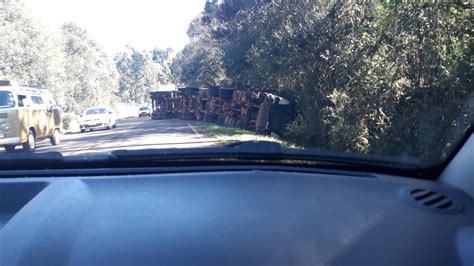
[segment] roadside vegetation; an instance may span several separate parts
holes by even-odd
[[[240,90],[251,89],[271,90],[291,100],[297,110],[297,118],[282,137],[301,146],[331,150],[365,152],[377,154],[414,155],[431,163],[444,157],[474,117],[473,80],[474,74],[473,49],[473,4],[458,1],[434,3],[422,2],[401,3],[394,1],[357,2],[347,1],[213,0],[208,2],[202,14],[193,20],[188,31],[190,42],[175,58],[172,69],[180,82],[192,86],[219,85],[233,87]]]
[[[62,110],[64,127],[68,128],[73,126],[83,110],[89,107],[100,105],[114,106],[118,108],[124,103],[135,105],[148,102],[149,91],[156,89],[159,85],[168,83],[172,80],[170,67],[171,61],[171,50],[155,49],[151,51],[139,51],[131,47],[124,47],[124,52],[114,55],[108,54],[97,41],[92,38],[87,31],[73,22],[67,22],[57,29],[52,31],[45,28],[32,17],[30,12],[21,0],[0,0],[0,80],[15,80],[22,84],[39,84],[52,90]]]
[[[231,127],[227,127],[215,124],[204,122],[199,122],[196,124],[205,130],[212,136],[219,140],[221,143],[226,144],[239,141],[267,141],[279,143],[284,146],[292,146],[288,143],[280,139],[275,137],[262,135],[254,132],[238,128]]]

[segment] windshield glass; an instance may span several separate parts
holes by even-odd
[[[88,109],[85,114],[86,115],[93,115],[102,114],[106,114],[106,112],[107,112],[105,108],[99,108],[95,109]]]
[[[15,106],[15,102],[14,97],[12,93],[7,91],[0,91],[0,108],[8,108],[13,107]]]
[[[269,141],[297,151],[338,152],[349,159],[354,155],[366,154],[368,159],[393,161],[392,167],[401,167],[403,161],[418,162],[420,167],[439,166],[448,158],[473,123],[474,114],[473,7],[469,2],[427,2],[401,3],[390,1],[369,2],[339,1],[244,1],[240,0],[112,1],[102,4],[89,0],[63,5],[54,0],[17,0],[3,2],[0,6],[0,79],[6,84],[25,84],[23,92],[34,89],[57,100],[57,106],[46,99],[37,102],[48,108],[44,115],[34,118],[51,124],[40,140],[51,138],[56,129],[63,133],[61,145],[38,145],[31,156],[40,156],[45,152],[59,152],[64,156],[111,153],[117,150],[147,150],[226,147],[229,143],[251,141],[258,142]],[[15,101],[9,92],[0,92],[0,107],[12,106]],[[117,111],[112,115],[83,119],[82,116],[106,114],[109,109]],[[259,152],[262,159],[273,149],[262,146]],[[102,105],[107,108],[89,108]]]

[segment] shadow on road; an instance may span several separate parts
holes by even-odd
[[[93,153],[98,152],[107,152],[120,149],[148,149],[191,148],[217,146],[221,143],[216,139],[208,135],[207,132],[192,127],[192,122],[174,119],[172,120],[151,120],[136,118],[121,121],[118,125],[116,129],[106,130],[95,130],[90,132],[65,135],[63,140],[60,145],[52,147],[46,142],[38,143],[37,152],[57,151],[69,155],[74,155],[83,154],[89,152]]]
[[[166,143],[159,143],[141,144],[127,145],[119,146],[115,145],[112,147],[97,147],[92,150],[94,151],[113,150],[130,149],[134,149],[142,147],[146,147],[152,149],[156,146],[158,149],[160,145],[161,146],[167,146],[174,145],[172,146],[187,145],[193,145],[210,144],[206,146],[212,146],[216,145],[217,146],[220,142],[218,141],[210,140],[208,141],[200,141],[188,142]],[[84,149],[74,149],[74,153],[78,152],[91,151],[90,147]]]

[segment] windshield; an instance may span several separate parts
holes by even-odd
[[[7,91],[0,91],[0,108],[8,108],[13,107],[15,106],[15,102],[14,97],[12,93]]]
[[[107,112],[105,108],[98,108],[96,109],[88,109],[85,114],[86,115],[93,115],[102,114],[106,114]]]
[[[256,142],[269,141],[297,151],[338,152],[349,159],[354,155],[368,155],[366,160],[393,160],[391,167],[403,167],[403,161],[417,162],[420,168],[435,167],[446,161],[473,123],[474,114],[473,7],[469,2],[427,2],[401,3],[389,1],[370,2],[338,1],[244,1],[240,0],[112,1],[102,5],[90,0],[58,6],[57,1],[16,0],[3,2],[0,6],[0,78],[6,84],[20,84],[52,95],[57,101],[57,106],[43,99],[47,112],[34,118],[46,121],[50,125],[38,141],[54,137],[55,130],[61,131],[61,145],[38,145],[31,156],[40,156],[46,152],[58,152],[65,156],[111,153],[117,150],[147,151],[151,150],[197,148],[210,149],[238,142],[252,141]],[[0,107],[14,106],[14,100],[11,93],[0,91]],[[82,115],[106,114],[109,108],[115,110],[114,115],[83,119]],[[272,149],[261,146],[260,155],[263,160]],[[89,108],[102,105],[108,108]]]

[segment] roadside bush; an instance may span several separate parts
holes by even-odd
[[[458,2],[440,3],[415,2],[411,3],[379,2],[361,3],[332,1],[247,1],[228,0],[204,11],[202,23],[193,22],[190,36],[193,40],[175,63],[175,69],[188,68],[183,62],[196,62],[201,54],[192,51],[205,49],[223,51],[223,56],[211,65],[203,62],[191,71],[179,71],[182,82],[191,84],[213,78],[205,76],[217,65],[225,69],[226,82],[237,88],[250,88],[273,89],[293,100],[297,109],[297,117],[283,137],[300,146],[330,150],[392,155],[414,155],[427,162],[444,158],[461,132],[472,122],[472,108],[465,104],[473,93],[472,79],[474,73],[472,28],[473,24],[471,4]],[[459,115],[466,118],[460,123]]]
[[[78,130],[79,128],[79,121],[80,117],[74,114],[68,113],[63,113],[62,116],[62,124],[63,130],[71,131],[72,130]]]

